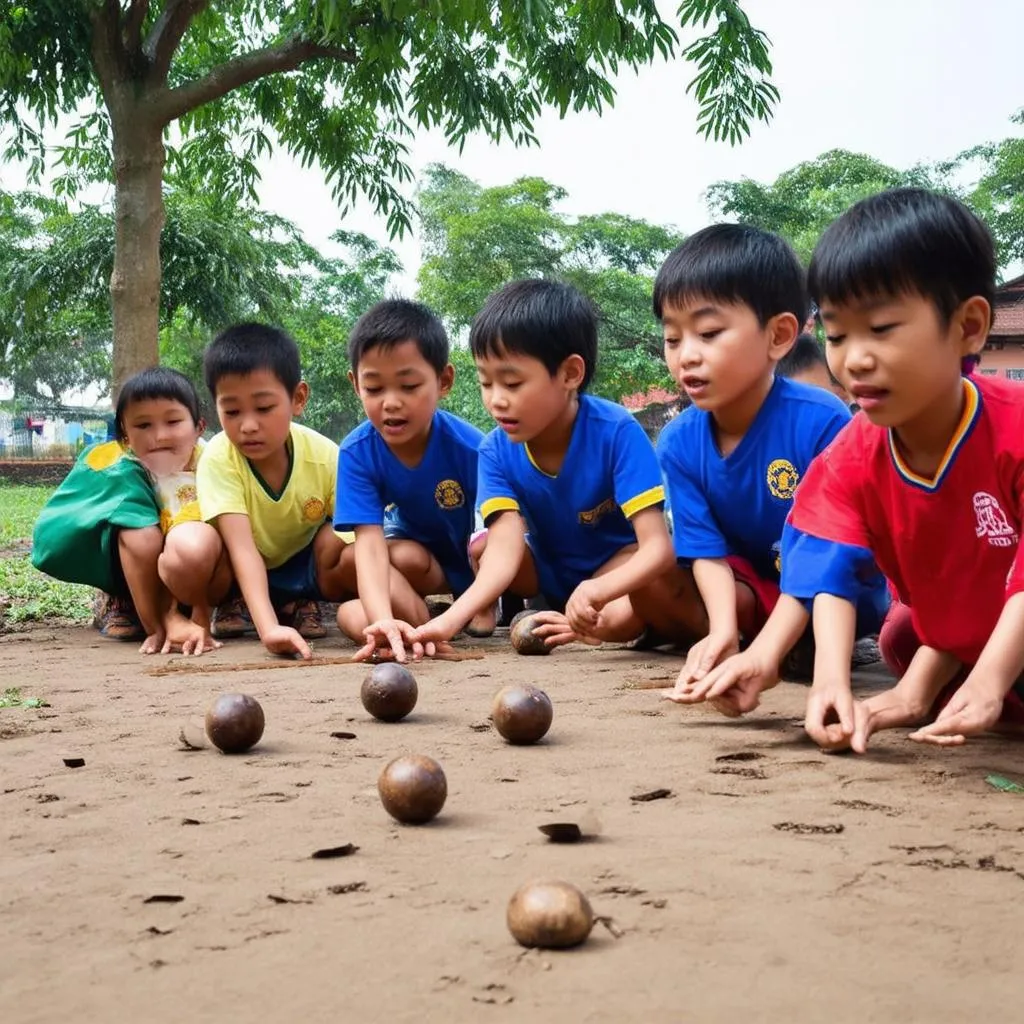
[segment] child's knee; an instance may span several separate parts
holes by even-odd
[[[134,529],[121,529],[118,534],[118,547],[121,557],[141,561],[157,561],[164,546],[164,535],[158,525]]]
[[[207,575],[212,572],[220,557],[223,549],[223,544],[218,533],[211,525],[206,523],[191,522],[178,525],[167,535],[161,559],[161,569],[172,572],[203,573]]]
[[[393,542],[389,546],[389,555],[392,566],[403,575],[407,577],[411,576],[418,577],[428,574],[433,567],[434,559],[430,552],[420,544],[413,541],[402,540]]]

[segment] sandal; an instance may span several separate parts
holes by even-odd
[[[101,591],[95,595],[93,605],[94,618],[93,625],[106,638],[128,641],[144,638],[146,634],[130,599],[109,595]]]
[[[304,639],[311,640],[324,638],[327,634],[327,630],[322,621],[320,604],[313,600],[296,601],[293,606],[286,606],[278,611],[279,622],[283,625],[292,626]]]
[[[240,637],[254,629],[251,617],[242,596],[238,596],[227,600],[213,610],[211,622],[211,635],[217,639],[227,639]]]

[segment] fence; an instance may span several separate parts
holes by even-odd
[[[49,460],[73,458],[86,446],[94,442],[107,439],[110,435],[112,419],[93,414],[84,416],[66,412],[62,414],[40,413],[23,413],[13,414],[0,412],[0,460]]]

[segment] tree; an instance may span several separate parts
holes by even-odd
[[[934,182],[926,168],[919,167],[906,171],[897,170],[869,156],[838,149],[829,151],[812,160],[801,163],[779,175],[772,184],[766,185],[749,178],[714,183],[708,190],[706,196],[708,207],[714,215],[739,221],[779,234],[790,242],[803,261],[807,262],[819,237],[826,227],[856,201],[888,188],[904,185],[933,186]]]
[[[68,0],[0,0],[0,126],[6,127],[6,157],[27,160],[37,179],[46,161],[45,133],[67,115],[77,119],[59,152],[60,188],[72,193],[83,180],[114,180],[115,254],[112,275],[114,382],[156,359],[161,274],[160,234],[165,220],[162,187],[167,163],[203,178],[211,194],[255,194],[257,158],[270,152],[276,140],[305,165],[319,163],[343,209],[363,194],[397,233],[409,225],[407,142],[417,127],[441,127],[456,147],[473,131],[520,144],[534,143],[534,121],[543,108],[601,110],[615,99],[610,76],[675,54],[679,33],[659,16],[655,0],[381,0]],[[753,118],[767,120],[777,99],[765,35],[751,25],[736,0],[683,0],[678,11],[680,26],[711,31],[680,51],[697,69],[689,89],[699,102],[698,131],[737,143]]]
[[[558,277],[574,284],[594,301],[598,309],[600,354],[594,392],[617,399],[624,394],[670,384],[662,358],[661,334],[651,312],[652,279],[665,256],[683,238],[676,230],[611,212],[572,219],[557,209],[567,193],[559,187],[540,178],[522,178],[508,185],[486,188],[447,167],[428,167],[419,195],[423,230],[423,260],[419,274],[420,298],[440,314],[456,338],[462,336],[490,293],[512,279],[528,277]],[[457,374],[454,401],[460,409],[475,409],[470,395],[461,391],[460,377],[475,376],[469,363],[470,374]]]

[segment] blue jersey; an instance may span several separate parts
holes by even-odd
[[[747,560],[764,580],[780,580],[780,552],[783,530],[797,484],[817,454],[827,446],[851,418],[847,407],[835,396],[825,390],[779,377],[738,446],[725,458],[718,451],[711,414],[692,405],[664,428],[657,444],[673,516],[673,542],[678,561],[737,555]]]
[[[434,414],[426,449],[419,465],[409,468],[398,459],[376,429],[366,420],[344,438],[339,449],[334,526],[336,530],[351,530],[360,525],[383,525],[388,507],[391,525],[398,524],[397,534],[419,542],[437,558],[454,593],[459,595],[474,579],[466,549],[473,529],[476,500],[478,449],[484,435],[474,426],[441,409]]]
[[[496,513],[507,510],[520,512],[526,520],[542,592],[554,603],[562,604],[578,586],[624,547],[636,543],[636,535],[629,521],[634,514],[664,501],[664,489],[655,451],[639,423],[626,409],[603,399],[582,394],[565,458],[557,475],[548,475],[533,462],[528,445],[511,441],[499,427],[485,438],[480,450],[478,501],[485,524]]]

